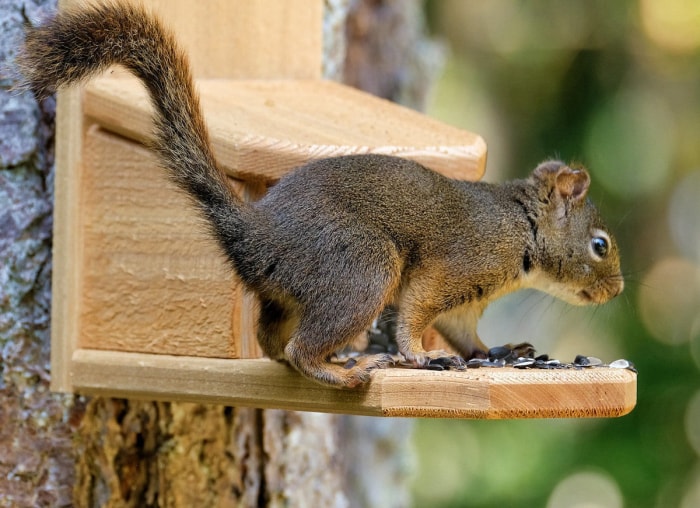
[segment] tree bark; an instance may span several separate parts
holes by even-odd
[[[17,93],[9,90],[16,80],[10,64],[17,47],[25,17],[38,18],[48,15],[55,1],[2,1],[0,5],[0,375],[0,506],[66,506],[71,504],[73,476],[72,436],[81,420],[82,404],[78,398],[49,394],[49,325],[51,256],[53,149],[53,120],[56,107],[52,99],[38,105],[30,93]]]
[[[262,410],[209,405],[92,398],[50,393],[49,339],[52,205],[53,197],[53,123],[56,106],[52,98],[38,104],[30,94],[9,91],[18,80],[12,62],[25,20],[33,22],[49,16],[55,7],[55,0],[2,0],[0,8],[0,386],[0,507],[11,506],[141,506],[408,506],[407,484],[411,467],[409,445],[411,422],[273,410]],[[437,55],[422,35],[417,0],[326,0],[325,37],[325,74],[330,77],[345,75],[347,82],[396,100],[422,106],[435,67],[425,63]],[[345,45],[349,56],[344,65]]]

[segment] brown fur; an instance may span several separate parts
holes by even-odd
[[[191,197],[210,224],[211,230],[245,284],[261,298],[259,342],[269,357],[287,360],[307,377],[333,386],[350,387],[366,382],[372,369],[383,367],[391,360],[385,355],[369,356],[347,369],[327,361],[331,354],[363,333],[386,304],[399,304],[397,339],[401,354],[419,366],[439,356],[458,363],[462,360],[442,351],[423,351],[421,333],[432,323],[465,359],[486,349],[476,334],[476,323],[486,305],[496,297],[523,287],[536,287],[575,303],[602,303],[619,294],[623,286],[617,247],[586,195],[590,181],[587,172],[554,160],[541,164],[529,178],[498,185],[452,181],[411,161],[380,155],[347,156],[313,162],[286,176],[257,204],[243,204],[231,191],[212,154],[189,67],[173,36],[143,9],[127,5],[108,4],[60,13],[44,26],[29,29],[20,61],[29,86],[41,97],[60,87],[86,79],[112,64],[122,64],[143,81],[155,107],[156,140],[153,146],[173,180]],[[590,246],[603,237],[608,250],[600,257]]]

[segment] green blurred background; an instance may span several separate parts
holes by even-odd
[[[571,361],[578,352],[610,361],[626,357],[638,366],[638,405],[630,415],[616,419],[503,421],[420,421],[415,436],[418,459],[414,491],[416,506],[533,507],[700,507],[700,127],[700,2],[689,0],[541,1],[493,0],[433,0],[425,3],[430,30],[448,49],[445,72],[435,90],[428,114],[482,135],[490,148],[486,179],[494,181],[524,176],[540,161],[552,157],[583,162],[593,176],[592,195],[620,242],[627,288],[621,297],[600,308],[573,308],[537,293],[520,293],[490,306],[480,325],[481,336],[489,346],[525,339],[557,359]]]

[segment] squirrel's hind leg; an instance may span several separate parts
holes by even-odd
[[[349,344],[370,328],[371,324],[392,297],[396,283],[389,278],[387,285],[379,284],[370,291],[355,293],[346,292],[342,295],[331,295],[332,291],[326,293],[314,303],[299,306],[298,325],[284,348],[285,358],[304,375],[318,382],[333,386],[351,388],[370,381],[371,371],[385,367],[393,363],[393,358],[387,354],[364,356],[357,359],[356,363],[350,362],[344,366],[331,362],[330,358],[336,352]]]
[[[365,356],[358,359],[356,363],[349,363],[344,366],[331,362],[330,358],[332,354],[355,338],[361,330],[369,327],[371,320],[351,329],[340,330],[333,326],[333,323],[307,322],[302,317],[298,328],[284,348],[285,357],[289,363],[305,376],[323,384],[351,388],[370,381],[371,371],[379,368],[383,368],[394,362],[389,354]]]
[[[285,337],[277,346],[284,349],[284,357],[303,375],[323,384],[339,387],[353,387],[369,381],[371,370],[384,367],[393,362],[390,355],[363,356],[355,364],[339,365],[329,361],[332,355],[355,340],[361,333],[365,333],[386,305],[393,300],[400,282],[402,261],[393,242],[371,230],[363,229],[358,226],[353,228],[334,228],[335,235],[326,242],[324,256],[316,256],[314,272],[309,276],[307,267],[299,266],[298,272],[306,276],[288,277],[284,290],[291,295],[297,295],[291,305],[294,312],[294,329],[289,338]],[[287,267],[289,273],[295,272]]]
[[[363,357],[348,367],[329,362],[328,357],[345,343],[344,332],[324,331],[323,339],[309,342],[310,337],[318,336],[318,321],[302,327],[298,306],[289,302],[284,303],[273,299],[261,299],[260,318],[258,324],[257,338],[266,356],[276,360],[286,360],[305,376],[324,384],[350,388],[369,381],[371,370],[388,366],[393,360],[390,355],[376,355]]]
[[[333,363],[327,359],[309,355],[310,352],[304,341],[292,339],[285,349],[287,361],[305,376],[320,383],[340,388],[353,388],[369,381],[373,370],[387,367],[393,363],[393,358],[387,354],[372,355],[360,358],[356,363],[349,367]]]

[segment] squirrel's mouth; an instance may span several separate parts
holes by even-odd
[[[576,294],[583,304],[602,304],[607,302],[621,293],[624,286],[620,278],[616,283],[614,287],[608,288],[597,288],[593,290],[589,288],[580,290]]]
[[[601,303],[597,301],[599,299],[594,298],[593,294],[586,289],[583,289],[577,293],[577,296],[583,300],[586,304]]]

